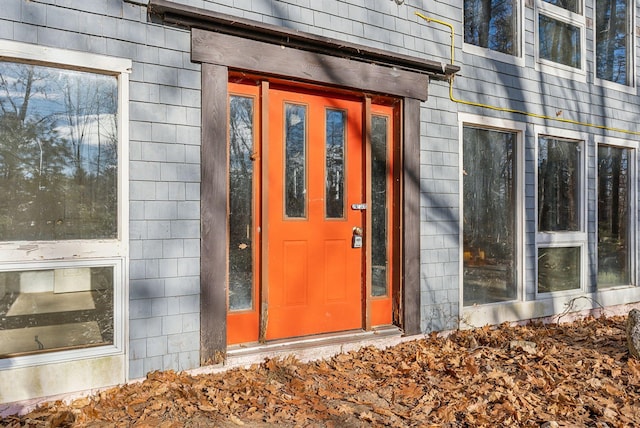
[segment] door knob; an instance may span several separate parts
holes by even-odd
[[[362,228],[358,227],[354,227],[353,229],[352,244],[352,248],[362,248],[363,242],[363,238],[362,234],[363,234]]]

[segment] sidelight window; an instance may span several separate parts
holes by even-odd
[[[254,144],[255,132],[254,128],[255,98],[246,96],[231,95],[229,109],[229,258],[228,262],[229,282],[229,310],[233,311],[253,309],[254,283],[253,279],[254,263],[254,240],[253,231],[254,217],[253,212],[254,190],[255,186],[254,181],[255,174],[254,167]]]
[[[390,261],[389,252],[389,211],[390,205],[388,201],[389,193],[389,185],[390,163],[388,159],[389,147],[390,142],[388,137],[391,124],[389,116],[371,115],[371,182],[372,228],[370,232],[372,243],[372,253],[371,257],[372,295],[378,297],[388,295],[389,285],[389,266]]]

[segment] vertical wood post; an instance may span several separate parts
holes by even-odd
[[[226,351],[226,331],[227,305],[226,301],[227,271],[228,213],[227,206],[228,195],[227,184],[228,169],[227,162],[227,97],[228,67],[202,63],[202,113],[201,136],[201,241],[200,286],[201,290],[200,311],[201,316],[200,329],[200,364],[205,365],[220,363],[224,360]]]
[[[401,295],[402,303],[402,326],[405,334],[410,335],[421,333],[420,262],[420,142],[420,100],[405,97],[403,108],[404,117],[403,126],[403,146],[402,159],[403,171],[402,175],[403,189],[402,254],[402,291]]]

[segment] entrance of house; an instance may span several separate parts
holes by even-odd
[[[392,295],[395,215],[392,208],[394,195],[393,104],[375,104],[365,97],[295,87],[263,81],[243,79],[229,83],[229,272],[227,339],[228,344],[270,340],[359,329],[392,322]]]
[[[269,95],[269,139],[268,192],[269,202],[266,218],[269,229],[267,258],[269,293],[267,339],[297,336],[358,328],[362,323],[362,274],[363,260],[362,235],[364,215],[360,205],[364,203],[362,152],[362,114],[361,101],[297,92],[273,88]]]

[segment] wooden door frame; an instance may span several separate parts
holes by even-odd
[[[399,201],[401,212],[398,227],[398,252],[394,258],[394,268],[399,281],[394,290],[394,319],[408,336],[421,332],[420,283],[420,187],[419,162],[421,101],[426,101],[429,79],[448,79],[459,70],[456,66],[353,44],[162,0],[149,0],[149,12],[167,23],[191,28],[192,61],[201,63],[202,92],[201,165],[201,358],[201,365],[223,362],[226,352],[227,276],[219,273],[227,271],[228,216],[226,204],[228,199],[227,128],[228,79],[230,71],[242,71],[346,89],[361,93],[375,93],[395,97],[402,101],[397,122],[397,145],[401,158],[398,166],[400,183]]]

